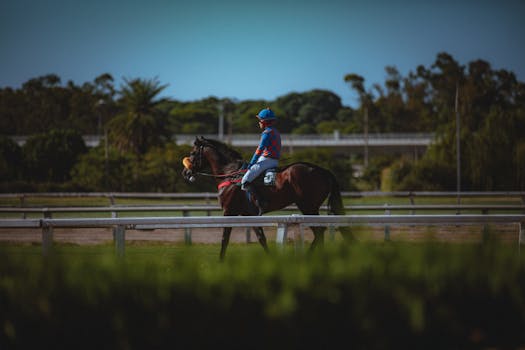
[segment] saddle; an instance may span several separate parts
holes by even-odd
[[[268,168],[264,173],[263,182],[265,186],[275,186],[276,179],[278,171],[278,169],[276,168]]]
[[[263,172],[253,181],[254,185],[259,186],[275,186],[276,179],[278,171],[278,169],[276,168],[270,168],[268,169],[267,169]]]
[[[276,178],[278,172],[278,168],[269,168],[259,175],[256,179],[252,181],[253,185],[257,187],[266,186],[275,186]],[[222,182],[218,186],[219,190],[231,184],[234,184],[240,187],[241,185],[241,180],[243,175],[242,173]]]

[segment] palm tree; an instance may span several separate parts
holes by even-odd
[[[165,114],[159,109],[159,105],[167,100],[163,98],[158,98],[159,93],[167,87],[167,85],[161,85],[157,79],[137,79],[124,79],[125,83],[119,92],[120,96],[119,102],[122,112],[108,123],[109,135],[109,141],[118,149],[123,152],[132,152],[140,156],[144,154],[150,147],[160,145],[170,137],[166,127]]]

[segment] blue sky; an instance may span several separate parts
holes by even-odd
[[[340,96],[344,105],[356,105],[357,97],[342,80],[347,73],[355,73],[364,77],[368,86],[385,81],[385,65],[396,66],[403,76],[420,65],[431,66],[439,52],[446,51],[464,66],[474,59],[485,59],[496,69],[506,69],[514,72],[520,81],[525,81],[525,0],[390,1],[358,0],[264,0],[253,1],[219,0],[84,0],[2,0],[0,4],[0,87],[19,87],[29,79],[52,73],[60,75],[63,84],[70,80],[80,85],[106,72],[112,74],[118,86],[126,78],[157,78],[163,84],[169,84],[163,95],[182,101],[196,100],[210,96],[236,98],[241,100],[254,99],[272,100],[289,92],[302,92],[318,88],[332,91]]]

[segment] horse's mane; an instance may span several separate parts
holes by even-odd
[[[213,148],[228,161],[234,162],[235,161],[242,161],[242,157],[240,153],[228,145],[220,141],[212,139],[202,138],[198,140],[202,142],[207,146]]]

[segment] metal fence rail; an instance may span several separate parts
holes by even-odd
[[[85,197],[96,198],[106,198],[113,203],[115,199],[190,199],[217,200],[217,192],[160,193],[136,192],[48,192],[46,193],[0,193],[0,199],[17,198],[22,204],[28,198],[50,197],[69,198],[81,198]],[[431,197],[469,198],[482,197],[513,197],[520,198],[522,202],[525,202],[525,191],[470,191],[466,192],[444,191],[392,191],[388,192],[376,191],[362,191],[358,192],[352,191],[342,191],[341,196],[348,198],[379,197],[402,197],[406,198]]]
[[[517,238],[519,247],[525,243],[525,214],[466,214],[462,215],[346,215],[342,216],[324,215],[248,216],[216,216],[172,217],[89,218],[59,219],[46,218],[42,219],[10,219],[0,220],[0,228],[26,228],[30,227],[42,229],[42,247],[45,255],[52,245],[53,237],[53,228],[66,227],[76,228],[93,227],[113,227],[115,244],[118,256],[124,254],[125,238],[125,229],[152,229],[175,228],[208,227],[243,227],[266,226],[277,226],[277,243],[281,245],[286,242],[288,229],[290,225],[298,225],[302,236],[303,227],[314,226],[345,226],[358,224],[363,225],[440,225],[449,224],[460,225],[497,223],[518,224],[519,228]]]
[[[208,217],[213,212],[221,212],[222,208],[218,205],[211,205],[124,205],[104,206],[36,207],[0,207],[0,213],[6,213],[23,214],[21,218],[25,218],[28,213],[39,214],[44,218],[52,218],[53,214],[62,213],[111,213],[111,216],[115,218],[121,213],[151,212],[173,212],[188,216],[193,212],[207,212]],[[421,211],[454,211],[458,212],[471,211],[475,211],[484,214],[495,211],[518,211],[525,212],[525,205],[521,204],[465,204],[461,205],[451,204],[418,204],[398,205],[384,204],[382,205],[346,205],[344,209],[348,212],[381,211],[387,214],[393,211],[410,211],[411,215]],[[294,204],[279,211],[298,211],[298,209]],[[327,210],[328,206],[322,206],[321,211]]]

